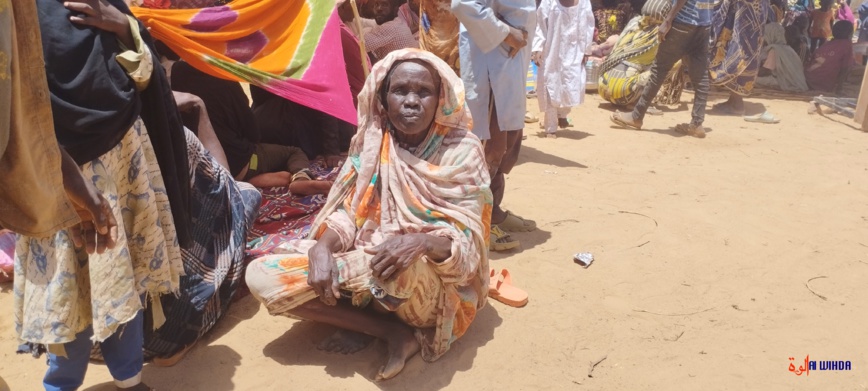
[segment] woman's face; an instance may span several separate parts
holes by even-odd
[[[439,102],[441,80],[434,70],[429,67],[416,62],[402,62],[392,72],[389,82],[389,87],[386,94],[386,107],[389,120],[396,130],[408,135],[416,135],[420,133],[427,132],[434,118]]]

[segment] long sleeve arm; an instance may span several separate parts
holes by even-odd
[[[549,0],[544,0],[540,5],[540,6],[537,10],[537,20],[538,20],[533,41],[532,48],[532,52],[542,52],[545,46],[547,30],[547,20],[544,9],[548,5],[545,3]]]
[[[498,18],[493,9],[483,4],[477,0],[452,0],[451,7],[453,13],[460,22],[461,22],[473,41],[483,52],[487,53],[494,49],[501,44],[509,33],[509,26]]]

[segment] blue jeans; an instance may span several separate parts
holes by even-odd
[[[130,387],[139,383],[140,374],[143,367],[143,316],[141,310],[134,319],[123,325],[112,335],[100,344],[102,353],[109,371],[119,386]],[[76,390],[81,386],[84,380],[93,344],[91,340],[94,331],[91,326],[75,336],[74,341],[64,344],[67,357],[61,357],[54,354],[48,354],[48,363],[49,367],[43,381],[45,389],[49,391],[59,391]]]

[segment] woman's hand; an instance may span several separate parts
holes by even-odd
[[[117,223],[108,202],[96,188],[82,176],[81,172],[70,155],[61,148],[62,162],[61,168],[63,179],[64,190],[80,218],[81,223],[70,228],[69,233],[75,247],[80,248],[84,247],[88,254],[102,253],[107,249],[115,248],[118,234]]]
[[[340,296],[337,263],[330,249],[322,242],[320,242],[309,250],[309,264],[308,285],[312,287],[322,302],[327,305],[332,306],[337,305],[337,300]]]
[[[115,34],[122,43],[129,49],[135,49],[135,45],[127,16],[120,11],[105,0],[77,0],[64,2],[64,6],[71,11],[79,13],[70,17],[70,21],[77,24],[94,27]]]
[[[431,257],[434,262],[440,262],[448,259],[451,254],[451,241],[445,238],[437,237],[426,234],[406,234],[387,239],[386,241],[377,246],[365,249],[368,254],[374,255],[371,261],[372,275],[382,281],[391,281],[395,279],[424,255]]]

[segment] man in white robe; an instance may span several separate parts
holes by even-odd
[[[595,21],[590,0],[542,0],[537,12],[537,26],[533,46],[533,61],[539,65],[537,91],[540,110],[544,115],[544,129],[548,137],[556,137],[557,126],[566,127],[570,108],[581,104],[584,99],[587,75],[585,67],[586,55],[592,46]]]
[[[473,117],[475,134],[485,142],[486,159],[492,177],[491,188],[494,195],[494,205],[492,213],[492,225],[491,250],[502,251],[517,247],[519,243],[502,231],[525,232],[536,229],[535,223],[504,210],[499,207],[504,195],[505,176],[516,162],[521,142],[526,107],[525,78],[530,59],[530,49],[527,45],[528,32],[533,33],[536,27],[535,0],[452,0],[452,11],[460,22],[459,45],[461,75],[465,85],[467,104]]]

